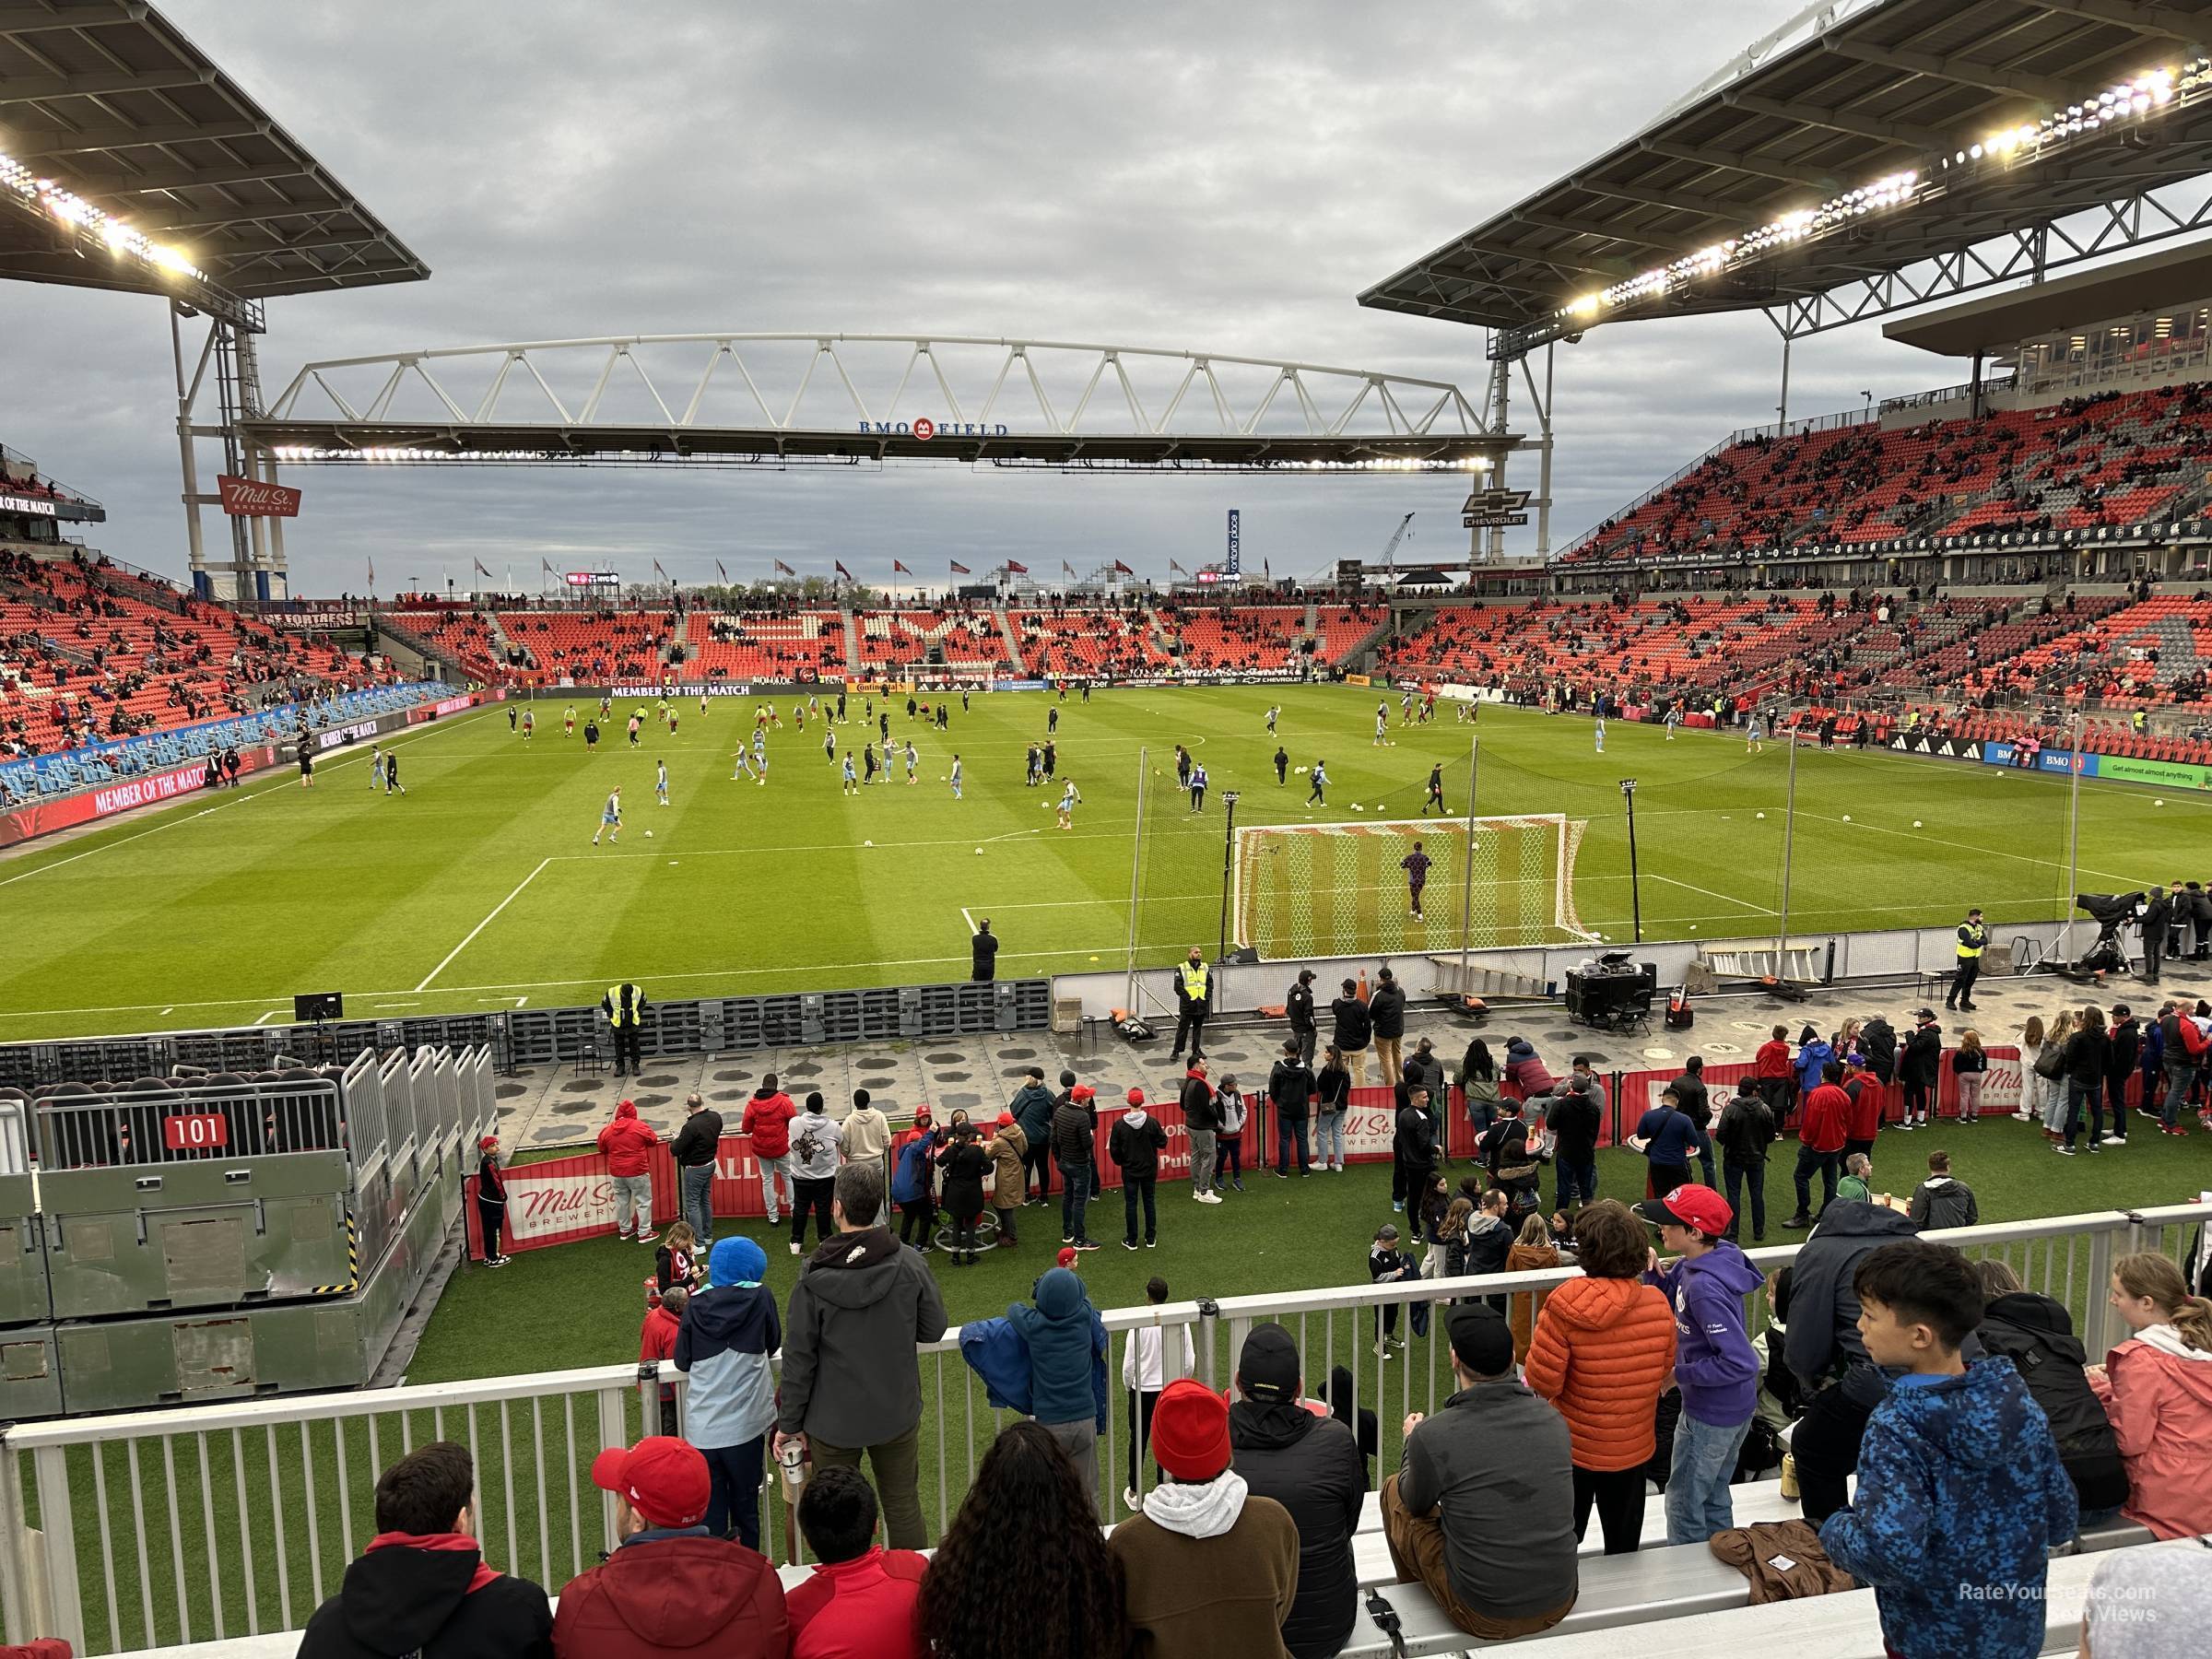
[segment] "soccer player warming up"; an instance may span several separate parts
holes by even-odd
[[[1057,827],[1064,831],[1073,828],[1074,808],[1080,804],[1082,798],[1073,780],[1065,779],[1063,794],[1058,805]]]
[[[1325,806],[1325,790],[1327,783],[1324,762],[1317,759],[1311,771],[1311,790],[1308,805],[1318,803]]]
[[[1425,817],[1432,805],[1441,816],[1447,815],[1443,797],[1441,764],[1433,765],[1427,782],[1427,795],[1419,814]]]
[[[668,794],[668,776],[665,760],[656,760],[656,794],[658,806],[665,807],[670,805]]]
[[[1401,861],[1401,867],[1406,871],[1408,886],[1411,918],[1423,919],[1422,894],[1431,861],[1425,853],[1422,843],[1417,840],[1410,853]]]
[[[611,843],[618,843],[621,827],[620,791],[618,786],[610,792],[604,807],[600,828],[594,833],[592,845],[598,846],[602,833],[606,833]]]

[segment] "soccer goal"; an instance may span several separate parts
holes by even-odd
[[[1458,949],[1464,941],[1476,948],[1593,941],[1597,937],[1581,923],[1574,900],[1572,872],[1587,821],[1554,814],[1468,819],[1405,819],[1237,827],[1233,850],[1231,895],[1236,940],[1268,959],[1385,952]],[[1407,860],[1418,844],[1429,862],[1418,917],[1413,913]]]

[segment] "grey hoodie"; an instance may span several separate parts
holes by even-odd
[[[792,1120],[789,1125],[793,1175],[795,1179],[822,1180],[835,1177],[840,1164],[840,1131],[836,1123],[819,1111],[809,1108]]]

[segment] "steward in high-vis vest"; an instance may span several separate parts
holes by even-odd
[[[1945,1008],[1972,1012],[1976,1006],[1971,1000],[1972,986],[1979,973],[1983,954],[1988,940],[1988,931],[1983,921],[1983,912],[1979,907],[1969,910],[1965,921],[1957,928],[1957,962],[1953,982],[1946,996]]]
[[[609,987],[600,1005],[613,1033],[616,1076],[621,1077],[642,1069],[640,1049],[640,1024],[649,1004],[641,988],[628,981]]]
[[[1213,976],[1199,947],[1192,947],[1186,961],[1175,970],[1174,985],[1178,1006],[1178,1020],[1171,1061],[1182,1055],[1187,1033],[1190,1058],[1194,1063],[1203,1058],[1202,1028],[1210,1008]]]

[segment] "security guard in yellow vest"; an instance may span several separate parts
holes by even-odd
[[[1976,1006],[1971,1000],[1971,988],[1979,972],[1981,959],[1988,940],[1988,931],[1983,921],[1983,911],[1977,907],[1969,910],[1965,921],[1957,928],[1957,962],[1953,982],[1946,996],[1945,1008],[1973,1012]]]
[[[619,1077],[642,1070],[640,1050],[640,1024],[649,1004],[641,988],[628,981],[609,987],[600,1005],[613,1033],[616,1076]]]
[[[1191,947],[1186,961],[1175,970],[1175,991],[1178,1006],[1178,1024],[1170,1060],[1179,1059],[1184,1048],[1187,1034],[1190,1062],[1202,1060],[1202,1027],[1210,1009],[1210,1000],[1213,987],[1211,971],[1204,959],[1201,947]]]

